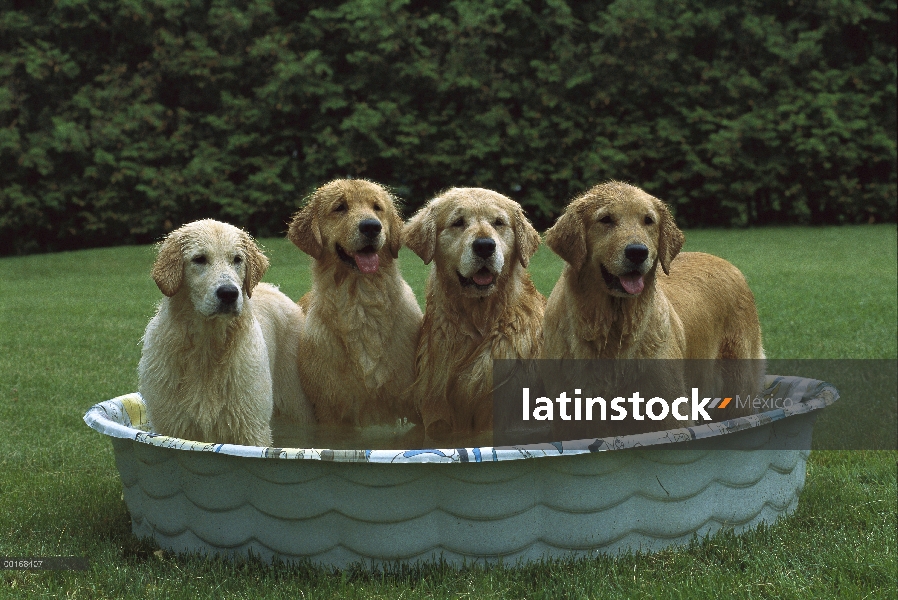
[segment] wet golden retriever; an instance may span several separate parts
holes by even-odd
[[[312,257],[312,290],[299,301],[306,312],[306,322],[300,341],[302,357],[299,366],[303,387],[313,405],[318,423],[358,426],[395,423],[400,417],[415,421],[417,413],[411,405],[403,402],[402,394],[414,379],[414,355],[423,316],[411,289],[401,276],[396,259],[402,244],[402,221],[392,195],[382,187],[368,180],[334,180],[315,191],[308,202],[294,217],[287,236],[297,246]]]
[[[426,311],[417,353],[416,380],[409,392],[418,407],[429,437],[441,437],[451,433],[474,433],[492,429],[492,359],[535,358],[539,353],[541,321],[546,300],[536,289],[526,268],[541,239],[524,215],[520,205],[497,192],[478,188],[453,188],[430,201],[404,227],[405,244],[427,264],[433,262],[426,289]]]
[[[680,253],[685,238],[664,203],[638,188],[615,180],[597,186],[575,199],[545,236],[546,244],[568,263],[549,297],[544,320],[543,358],[724,359],[753,359],[739,362],[736,380],[728,382],[727,391],[758,393],[764,373],[761,331],[753,295],[739,269],[721,258],[699,252]],[[673,379],[661,384],[667,393],[683,394],[683,361],[671,363]],[[633,423],[630,432],[684,426],[670,417],[666,421]],[[715,421],[751,412],[731,402],[727,408],[714,412]]]
[[[298,346],[295,334],[302,328],[303,312],[274,286],[259,282],[270,263],[248,234],[233,226],[213,220],[192,222],[169,234],[161,245],[151,273],[164,298],[146,329],[139,369],[139,390],[146,404],[149,419],[156,433],[200,442],[271,446],[270,420],[274,409],[304,424],[313,421],[312,411],[301,390],[296,364]]]

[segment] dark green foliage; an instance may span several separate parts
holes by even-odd
[[[447,186],[480,186],[495,189],[522,202],[540,229],[546,227],[572,197],[606,178],[627,180],[672,203],[681,226],[894,221],[896,217],[896,3],[847,0],[707,2],[464,0],[437,3],[402,0],[353,0],[341,3],[289,0],[60,0],[0,3],[0,254],[149,241],[188,220],[205,217],[225,219],[261,235],[277,235],[308,191],[336,176],[362,176],[391,186],[407,203],[407,213]]]

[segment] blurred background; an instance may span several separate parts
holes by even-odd
[[[896,2],[855,0],[710,2],[671,1],[458,0],[454,1],[354,0],[340,3],[293,0],[9,0],[0,2],[0,255],[151,242],[187,221],[208,217],[229,221],[259,236],[279,236],[305,196],[332,177],[363,177],[387,185],[405,202],[405,216],[450,185],[492,188],[520,202],[539,231],[548,227],[571,199],[597,183],[613,178],[636,184],[671,204],[681,227],[895,222],[896,214]]]

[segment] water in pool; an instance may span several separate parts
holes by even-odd
[[[370,426],[362,428],[333,425],[317,425],[313,427],[302,427],[288,420],[276,418],[272,421],[273,446],[283,448],[360,449],[404,449],[474,447],[492,446],[492,432],[486,432],[478,435],[458,436],[437,440],[425,439],[424,428],[407,422],[398,422],[393,425]]]

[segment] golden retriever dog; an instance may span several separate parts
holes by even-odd
[[[546,244],[567,263],[549,298],[545,313],[543,358],[574,359],[755,359],[738,362],[736,378],[723,388],[732,393],[759,392],[764,372],[761,331],[753,295],[739,269],[721,258],[698,252],[680,253],[685,238],[664,203],[639,188],[615,181],[598,185],[573,201],[545,236]],[[660,386],[670,401],[689,392],[683,387],[685,362],[678,360],[662,370]],[[630,433],[685,426],[671,416],[663,421],[630,422],[623,428]],[[751,413],[731,402],[726,409],[712,411],[716,420]],[[721,390],[719,381],[710,388]]]
[[[526,269],[540,242],[540,237],[525,217],[519,204],[495,191],[477,188],[453,188],[435,198],[417,212],[404,227],[405,244],[427,264],[433,262],[426,288],[426,309],[416,360],[416,380],[409,392],[418,406],[428,437],[442,437],[450,433],[476,433],[491,429],[493,424],[492,389],[492,359],[537,358],[540,346],[540,328],[546,300],[534,286]]]
[[[312,412],[302,392],[296,367],[298,347],[296,337],[304,322],[301,309],[273,286],[259,282],[270,263],[248,234],[238,228],[213,220],[202,220],[188,224],[169,234],[161,244],[152,271],[152,276],[164,297],[144,334],[138,388],[146,404],[149,419],[156,433],[195,441],[260,446],[271,446],[270,420],[274,409],[304,424],[313,422]]]
[[[319,423],[356,426],[396,424],[397,419],[417,420],[414,407],[403,401],[402,393],[412,382],[414,375],[414,354],[421,326],[422,314],[412,290],[402,277],[396,260],[402,244],[402,221],[392,195],[382,187],[367,180],[334,180],[315,191],[308,202],[293,218],[287,236],[298,247],[313,258],[311,291],[299,301],[306,313],[306,322],[300,340],[302,355],[299,370],[303,388],[312,404]]]

